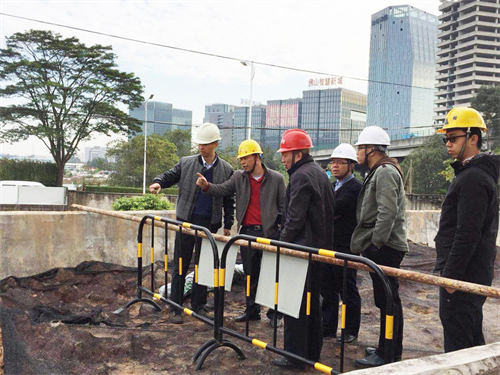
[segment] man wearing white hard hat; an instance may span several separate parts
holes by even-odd
[[[390,138],[386,131],[377,126],[368,126],[360,134],[356,145],[358,149],[357,154],[358,162],[370,168],[358,198],[357,215],[358,223],[351,240],[351,253],[360,254],[380,265],[398,268],[408,250],[405,220],[405,207],[406,201],[403,180],[403,173],[396,159],[388,158],[387,149],[390,144]],[[400,361],[402,353],[403,329],[403,313],[401,301],[399,295],[399,284],[396,278],[388,277],[393,299],[393,315],[390,320],[386,310],[386,294],[381,280],[370,272],[372,278],[375,304],[380,310],[380,331],[378,347],[366,349],[367,357],[355,361],[355,365],[362,368],[380,366],[385,364],[386,336],[386,319],[393,322],[392,349],[389,356]]]
[[[229,179],[233,174],[233,170],[230,164],[220,158],[215,151],[221,138],[218,126],[211,123],[204,123],[197,131],[195,141],[198,145],[199,155],[182,157],[177,165],[155,178],[149,188],[150,193],[159,193],[161,189],[177,184],[178,188],[178,194],[176,212],[177,219],[208,228],[213,234],[220,228],[224,216],[224,235],[229,236],[234,220],[234,195],[223,197],[214,197],[204,194],[200,188],[196,186],[197,173],[201,174],[210,182],[219,184]],[[195,237],[188,235],[180,235],[177,231],[176,235],[174,252],[175,266],[172,278],[172,289],[171,300],[182,306],[185,277],[190,264],[195,243]],[[207,316],[208,312],[206,307],[207,299],[207,287],[195,284],[191,296],[191,304],[192,310],[199,314]],[[170,321],[175,324],[183,324],[183,318],[180,311],[170,311]],[[182,257],[182,274],[179,274],[179,257]],[[202,241],[198,237],[196,241]]]
[[[351,145],[344,143],[336,147],[331,155],[331,172],[337,181],[333,184],[335,201],[333,226],[334,230],[333,251],[351,254],[350,245],[352,234],[357,224],[356,216],[357,200],[362,184],[359,180],[355,178],[353,173],[357,158],[356,151]],[[343,267],[322,263],[323,276],[321,285],[323,328],[323,337],[337,337],[339,302],[343,288]],[[361,301],[356,282],[357,269],[348,268],[346,281],[347,289],[344,304],[346,308],[346,316],[344,334],[344,342],[351,343],[355,341],[359,333],[361,314]]]

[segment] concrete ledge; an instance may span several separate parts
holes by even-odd
[[[394,374],[417,375],[450,374],[448,375],[477,375],[475,374],[489,375],[500,374],[500,342],[491,344],[462,350],[454,352],[399,362],[379,367],[350,372],[350,374],[357,375],[371,375]]]

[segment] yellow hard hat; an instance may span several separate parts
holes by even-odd
[[[485,123],[480,113],[476,110],[472,108],[462,107],[456,107],[449,111],[446,117],[445,123],[442,129],[437,130],[437,133],[446,133],[446,130],[454,128],[479,128],[484,131],[488,130],[487,129]]]
[[[238,149],[238,154],[237,158],[239,159],[246,156],[253,154],[263,154],[262,150],[259,144],[254,140],[244,140],[240,145]]]

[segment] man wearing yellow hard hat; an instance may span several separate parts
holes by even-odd
[[[235,172],[229,180],[221,184],[214,184],[207,181],[205,177],[200,174],[196,183],[206,193],[215,197],[233,196],[236,192],[236,216],[240,233],[252,236],[270,238],[277,232],[281,214],[285,204],[285,184],[284,177],[279,173],[266,167],[262,162],[261,157],[263,153],[259,144],[254,140],[245,140],[239,145],[238,156],[242,169]],[[255,298],[260,271],[262,251],[258,249],[242,247],[240,251],[246,276],[250,274],[250,291],[245,312],[241,315],[235,318],[235,322],[243,322],[249,320],[261,320],[260,314],[261,306],[255,303]],[[272,326],[274,325],[274,315],[271,309],[267,314]],[[277,324],[281,325],[281,315],[277,315]]]
[[[440,272],[443,277],[490,286],[493,280],[496,251],[496,240],[499,223],[498,198],[498,182],[500,167],[500,157],[489,153],[482,153],[481,149],[483,138],[481,133],[487,130],[482,116],[473,108],[457,107],[448,112],[444,126],[437,133],[445,133],[443,140],[450,156],[456,160],[451,165],[455,172],[455,177],[449,188],[443,203],[438,233],[435,238],[437,256],[435,270]],[[440,307],[439,312],[444,334],[444,351],[449,352],[485,344],[482,328],[482,307],[487,297],[440,287]]]

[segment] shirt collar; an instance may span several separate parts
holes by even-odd
[[[218,157],[217,154],[216,155],[212,163],[208,164],[207,163],[203,157],[203,156],[200,155],[203,163],[203,165],[207,170],[211,168],[215,165],[216,162]]]
[[[350,176],[340,181],[337,181],[336,185],[335,186],[335,191],[337,190],[344,184],[353,178],[354,178],[354,174],[351,174]]]

